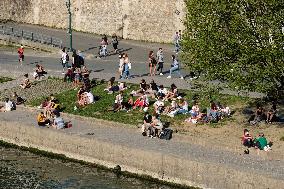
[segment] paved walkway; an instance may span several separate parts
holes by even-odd
[[[139,83],[142,78],[149,82],[152,78],[158,83],[168,87],[174,82],[180,89],[190,89],[193,87],[192,82],[189,78],[189,71],[182,69],[182,75],[185,76],[185,80],[180,79],[174,74],[172,79],[167,79],[168,73],[171,62],[170,58],[173,53],[173,45],[167,44],[150,43],[130,40],[121,40],[119,44],[121,51],[128,53],[131,61],[133,69],[131,71],[132,79],[125,81],[131,83]],[[115,75],[118,79],[118,64],[119,60],[117,54],[109,53],[112,54],[104,59],[99,59],[95,58],[98,51],[98,44],[100,43],[101,37],[96,35],[78,32],[74,32],[74,48],[79,49],[86,55],[86,66],[93,71],[90,77],[93,77],[107,80]],[[51,55],[47,55],[45,56],[36,52],[28,54],[26,56],[25,62],[23,67],[18,67],[17,56],[17,51],[11,52],[1,52],[0,57],[0,70],[17,72],[22,74],[27,71],[31,73],[36,63],[40,63],[48,70],[50,75],[55,76],[60,76],[61,66],[59,62],[60,57],[60,53]],[[163,47],[165,56],[164,76],[148,77],[148,67],[147,58],[149,50],[157,51],[159,47]],[[65,30],[54,29],[41,26],[37,26],[24,24],[7,23],[6,25],[12,26],[23,29],[36,32],[50,35],[51,34],[55,37],[63,39],[63,45],[68,47],[68,36]],[[249,96],[257,98],[262,96],[262,94],[256,93],[249,93]],[[224,90],[223,93],[237,95],[239,93],[229,90]],[[111,44],[109,46],[110,50],[112,50]],[[182,62],[180,67],[183,67]]]
[[[241,154],[219,149],[212,149],[211,146],[203,146],[178,140],[178,136],[174,135],[172,140],[168,141],[143,137],[137,129],[122,127],[114,127],[105,123],[101,123],[98,121],[91,119],[86,119],[76,116],[71,117],[67,114],[63,114],[64,120],[72,120],[73,127],[68,129],[58,130],[58,132],[63,132],[67,134],[76,135],[82,137],[95,138],[98,140],[120,145],[130,148],[141,149],[179,157],[190,160],[200,162],[211,163],[217,166],[223,166],[237,170],[264,175],[273,179],[282,180],[284,177],[284,163],[283,159],[279,160],[264,160],[261,156],[245,155],[239,155]],[[24,126],[36,127],[35,119],[38,111],[27,109],[22,107],[15,111],[4,113],[0,113],[0,120],[11,122],[13,121],[20,122]],[[50,128],[37,128],[40,129],[52,129]]]

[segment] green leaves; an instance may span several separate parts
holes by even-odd
[[[186,3],[188,12],[185,20],[186,31],[182,43],[184,51],[182,57],[184,62],[194,71],[204,75],[207,80],[217,79],[227,82],[229,86],[235,89],[255,91],[270,93],[270,91],[280,90],[284,87],[280,79],[283,75],[284,66],[283,61],[283,57],[284,37],[282,31],[284,12],[284,2],[273,0],[188,0]]]

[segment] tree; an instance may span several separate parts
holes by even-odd
[[[186,28],[183,37],[182,47],[184,52],[182,56],[183,62],[195,72],[203,74],[207,80],[218,80],[226,82],[231,89],[244,90],[263,92],[267,94],[275,93],[277,91],[283,90],[284,82],[284,58],[283,54],[284,44],[284,33],[282,32],[284,13],[284,1],[274,0],[185,0],[187,8],[187,12],[185,24]]]

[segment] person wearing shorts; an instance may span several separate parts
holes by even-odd
[[[24,60],[24,48],[21,44],[21,46],[18,50],[19,58],[18,60],[21,65],[22,65],[22,63]]]

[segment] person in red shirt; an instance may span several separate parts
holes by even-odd
[[[19,58],[19,62],[22,66],[22,62],[24,61],[24,48],[21,44],[21,46],[18,50]]]

